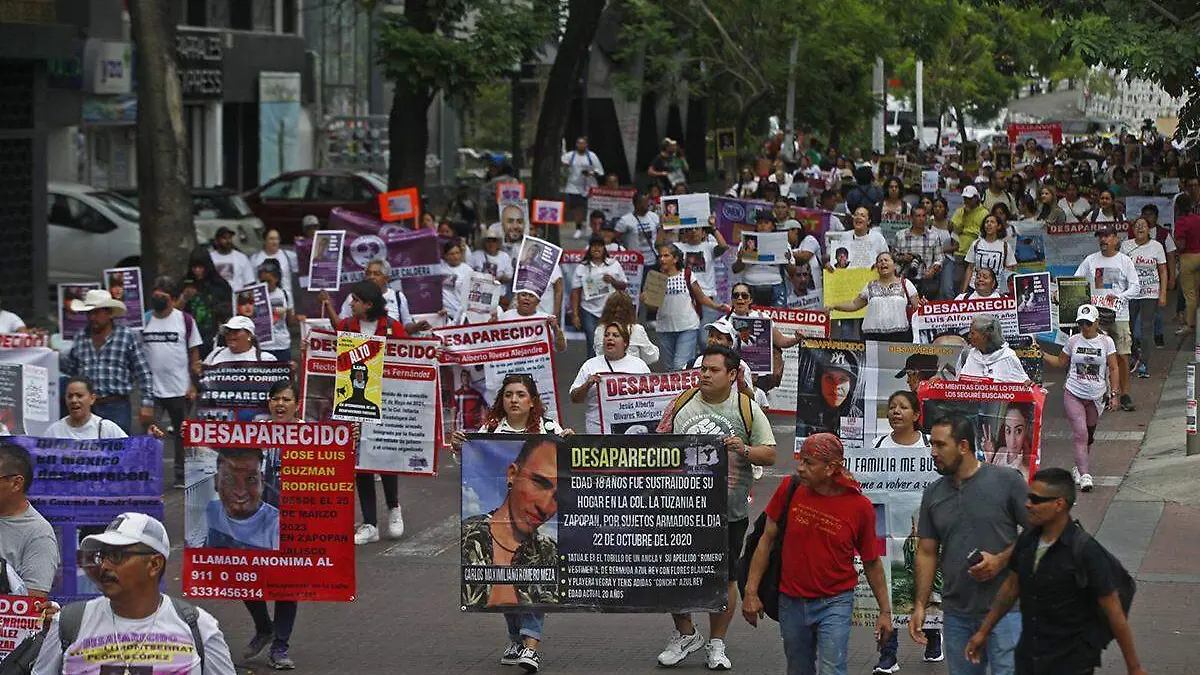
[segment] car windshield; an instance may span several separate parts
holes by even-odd
[[[382,177],[377,174],[369,172],[359,172],[358,175],[370,183],[377,191],[382,193],[388,191],[387,185],[387,181]]]
[[[253,216],[252,212],[239,194],[197,194],[193,193],[193,213],[198,217],[204,219],[239,219]]]
[[[134,203],[115,193],[104,191],[93,191],[87,195],[101,202],[120,217],[132,222],[138,222],[140,218],[140,213],[137,207]]]

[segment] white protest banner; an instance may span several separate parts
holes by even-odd
[[[749,263],[782,265],[787,263],[790,249],[787,232],[743,232],[739,257],[742,262]]]
[[[852,230],[845,231],[826,231],[825,236],[825,250],[834,268],[841,269],[851,268],[856,269],[871,268],[875,262],[871,244],[868,238],[856,239]]]
[[[0,430],[7,435],[41,436],[52,422],[59,420],[59,354],[49,347],[49,337],[44,334],[0,334]]]
[[[564,281],[563,304],[558,315],[562,321],[566,337],[571,340],[584,340],[582,332],[575,330],[565,319],[569,308],[575,270],[582,261],[586,250],[564,250],[560,259],[560,267]],[[639,306],[643,280],[643,256],[639,251],[624,250],[609,253],[610,259],[616,260],[622,267],[629,285],[624,292],[630,297],[636,311]]]
[[[669,405],[681,392],[699,385],[699,368],[678,372],[637,374],[601,374],[599,385],[600,434],[639,435],[653,433]]]
[[[697,227],[707,227],[710,213],[709,201],[710,197],[707,193],[664,196],[661,200],[661,221],[663,230]]]
[[[467,323],[481,323],[493,320],[501,298],[504,294],[505,287],[501,284],[490,274],[477,272],[472,274],[466,297],[466,301],[463,306],[463,313]]]
[[[26,596],[8,595],[0,595],[0,660],[4,659],[12,652],[27,638],[41,630],[42,625],[41,614],[44,606],[48,601],[44,599]]]
[[[633,212],[633,198],[636,193],[636,189],[596,187],[591,187],[588,192],[587,199],[587,212],[598,211],[604,212],[606,222],[614,222],[626,214]]]
[[[1096,223],[1092,222],[1047,223],[1045,228],[1046,234],[1044,239],[1045,251],[1045,261],[1047,269],[1054,277],[1072,275],[1080,263],[1086,256],[1099,250],[1095,235]],[[1113,223],[1118,233],[1128,230],[1128,223]]]
[[[1017,299],[1007,296],[985,299],[930,301],[925,303],[918,308],[912,319],[912,326],[918,344],[942,344],[937,340],[946,336],[958,336],[965,337],[975,316],[982,314],[988,314],[998,317],[1005,339],[1019,335],[1017,313]]]
[[[1125,213],[1128,220],[1133,221],[1142,216],[1142,210],[1147,206],[1154,206],[1157,210],[1157,225],[1166,227],[1169,232],[1174,229],[1175,220],[1174,199],[1169,196],[1142,196],[1130,195],[1125,197]],[[1155,236],[1152,230],[1151,237]]]
[[[796,309],[759,306],[753,306],[753,310],[764,316],[772,319],[774,327],[787,337],[800,336],[808,338],[818,338],[827,339],[830,335],[830,319],[828,310]],[[780,384],[768,392],[770,406],[766,412],[779,413],[795,413],[797,389],[799,344],[782,351],[783,367]]]
[[[513,283],[513,292],[528,291],[540,297],[545,294],[554,270],[558,265],[563,249],[547,241],[534,237],[526,236],[522,242],[519,253]]]
[[[939,179],[939,175],[938,171],[930,171],[926,170],[921,172],[921,193],[936,193],[938,189]]]
[[[528,374],[533,377],[549,418],[559,420],[557,388],[554,366],[553,333],[545,318],[532,318],[463,326],[451,326],[434,329],[434,335],[443,341],[443,350],[439,353],[441,364],[477,367],[482,366],[484,378],[484,399],[488,404],[495,399],[504,377],[510,374]]]
[[[384,363],[382,383],[382,418],[378,423],[362,425],[356,469],[377,473],[398,473],[424,475],[436,475],[436,452],[443,421],[440,400],[441,386],[437,356],[441,344],[435,338],[388,339],[384,351]],[[302,417],[307,421],[326,421],[331,419],[337,368],[337,333],[312,328],[305,337],[301,406]]]

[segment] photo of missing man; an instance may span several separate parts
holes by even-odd
[[[193,448],[186,456],[187,487],[185,497],[186,521],[186,539],[188,547],[266,550],[279,550],[280,510],[268,501],[268,485],[278,485],[278,476],[267,478],[265,472],[264,451],[259,449]],[[276,471],[279,463],[271,462],[269,468]]]
[[[520,566],[556,568],[558,563],[557,525],[558,445],[561,439],[551,436],[523,436],[509,440],[501,438],[470,438],[462,450],[462,500],[461,559],[464,575],[472,574],[472,568]],[[462,605],[474,608],[559,603],[557,583],[507,583],[463,582]]]

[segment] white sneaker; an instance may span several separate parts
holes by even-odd
[[[1079,487],[1081,480],[1081,475],[1077,467],[1073,466],[1071,470],[1071,474],[1074,482],[1077,487]]]
[[[1082,492],[1091,492],[1094,486],[1093,479],[1089,472],[1080,476],[1079,483],[1079,487]]]
[[[702,636],[695,628],[693,633],[689,635],[683,635],[677,631],[674,631],[665,648],[658,656],[658,664],[665,667],[677,665],[688,655],[700,649],[704,642]]]
[[[764,475],[765,471],[763,467],[759,465],[752,465],[752,473],[754,480],[761,480]]]
[[[705,646],[707,654],[706,663],[706,668],[710,670],[728,670],[732,668],[731,663],[725,652],[725,642],[721,639],[711,639]]]
[[[365,545],[365,544],[379,541],[379,533],[377,527],[365,523],[358,526],[355,532],[354,539],[355,545]]]
[[[398,506],[389,510],[388,521],[388,536],[393,539],[398,539],[402,537],[405,527],[400,506]]]
[[[582,228],[577,227],[574,234],[574,238],[577,239],[582,239],[583,237],[583,232]]]

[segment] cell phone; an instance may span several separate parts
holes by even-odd
[[[978,549],[973,549],[968,555],[967,560],[968,566],[971,567],[983,562],[983,553]]]

